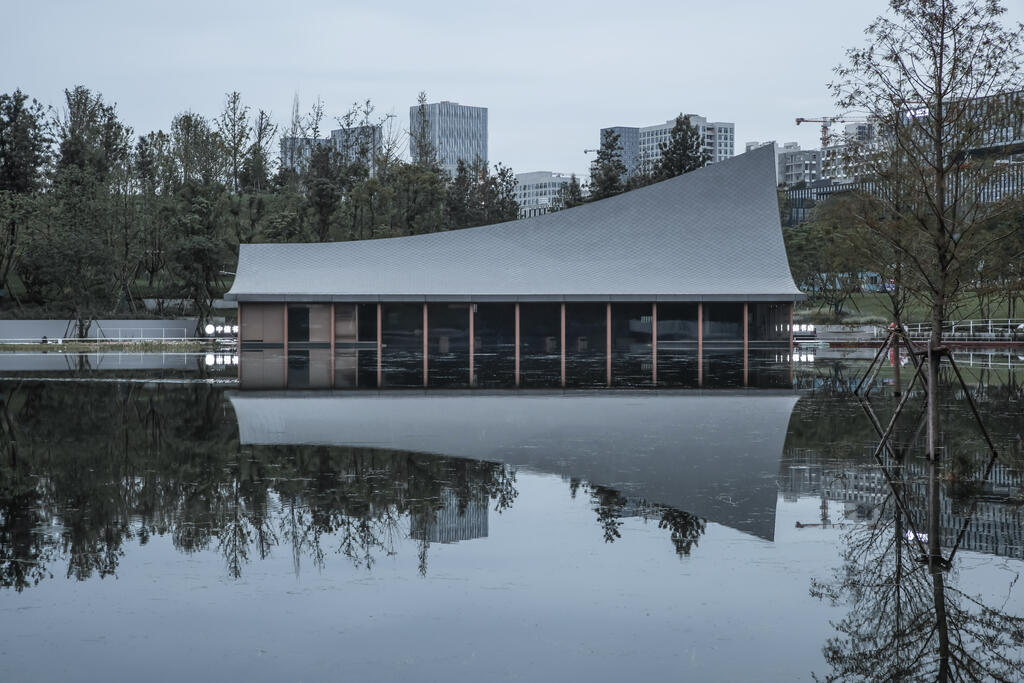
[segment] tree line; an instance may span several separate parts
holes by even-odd
[[[102,94],[81,86],[66,91],[62,107],[48,109],[19,89],[0,97],[0,314],[23,317],[66,317],[77,321],[79,335],[85,335],[92,320],[104,315],[144,315],[143,298],[156,298],[159,315],[192,309],[203,323],[211,314],[212,301],[226,290],[232,279],[240,243],[338,241],[412,235],[476,226],[518,217],[513,170],[481,161],[460,164],[453,177],[444,171],[429,148],[412,163],[402,159],[408,139],[427,131],[401,131],[391,124],[392,116],[377,116],[370,101],[354,105],[335,121],[343,130],[371,126],[380,132],[375,145],[318,144],[327,124],[324,103],[318,99],[307,113],[300,111],[297,97],[289,123],[281,127],[268,111],[247,106],[238,92],[227,93],[222,111],[212,119],[188,110],[175,116],[167,129],[137,135]],[[297,142],[288,148],[297,158],[278,160],[277,143],[285,135]]]

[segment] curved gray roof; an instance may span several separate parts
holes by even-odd
[[[225,298],[243,301],[310,300],[365,301],[512,301],[613,300],[674,301],[727,300],[793,301],[803,299],[791,276],[780,227],[775,180],[775,158],[771,147],[765,147],[684,175],[614,197],[546,215],[482,227],[398,238],[315,244],[242,244],[236,278]]]

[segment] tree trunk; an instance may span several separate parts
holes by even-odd
[[[927,370],[927,399],[928,421],[928,456],[930,460],[938,461],[937,448],[940,430],[937,391],[940,357],[938,350],[942,341],[942,327],[945,307],[943,298],[940,293],[932,304],[931,335],[928,343]]]
[[[936,681],[948,681],[950,674],[950,645],[944,588],[944,573],[941,549],[939,514],[939,484],[937,474],[938,464],[934,461],[929,464],[929,518],[928,529],[929,569],[932,577],[933,601],[938,639],[938,649],[939,669]]]

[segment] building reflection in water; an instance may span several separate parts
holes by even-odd
[[[617,488],[616,482],[629,482],[628,496],[679,509],[769,540],[774,537],[774,517],[777,494],[776,476],[792,410],[798,399],[792,391],[646,392],[642,391],[584,392],[539,391],[515,394],[502,391],[433,390],[416,392],[230,392],[242,445],[305,445],[359,447],[420,452],[499,463]]]
[[[382,365],[378,376],[375,350],[359,349],[336,350],[332,358],[330,349],[289,349],[287,357],[281,349],[244,350],[239,357],[239,385],[242,390],[424,388],[422,354],[414,351],[392,351]],[[705,388],[789,388],[792,384],[788,349],[756,349],[743,353],[742,349],[726,346],[698,349],[683,346],[659,350],[657,384],[652,379],[653,362],[648,344],[647,352],[617,351],[611,357],[612,387]],[[607,388],[605,354],[592,356],[584,351],[565,355],[566,383],[561,380],[559,355],[538,353],[521,362],[519,388]],[[509,347],[474,355],[474,386],[480,388],[516,388]],[[430,362],[427,384],[429,388],[468,388],[468,354],[449,353]]]
[[[288,548],[298,571],[303,562],[323,566],[333,551],[367,569],[410,538],[418,546],[420,571],[426,572],[430,545],[487,538],[492,517],[515,504],[517,469],[560,474],[572,495],[582,495],[594,512],[595,533],[614,543],[626,519],[645,520],[668,532],[674,551],[684,556],[696,547],[709,519],[769,539],[774,531],[775,472],[795,397],[791,392],[717,392],[710,396],[670,392],[533,392],[517,395],[502,391],[358,392],[236,392],[228,396],[215,384],[61,383],[27,381],[0,386],[0,585],[20,590],[60,575],[79,580],[115,574],[131,545],[164,535],[179,552],[219,551],[230,576],[240,577],[249,563]]]
[[[816,580],[811,593],[847,610],[822,650],[831,671],[823,681],[958,680],[1019,680],[1024,667],[1024,616],[1006,606],[1018,577],[1010,564],[1003,571],[967,551],[1024,560],[1024,511],[1021,507],[1024,479],[1019,438],[1006,410],[1017,402],[1017,386],[988,387],[984,410],[997,430],[996,441],[1004,461],[990,454],[978,436],[970,414],[962,403],[941,403],[940,461],[932,462],[920,455],[926,450],[913,411],[896,425],[896,439],[874,460],[877,447],[857,425],[867,418],[841,414],[841,403],[826,396],[806,398],[797,434],[792,434],[779,470],[782,500],[814,495],[822,500],[823,517],[810,526],[850,522],[844,532],[840,564],[831,580]],[[962,567],[977,573],[979,564],[990,567],[976,594],[960,587]],[[828,501],[841,502],[844,520],[827,519]],[[820,412],[824,426],[808,429],[808,415]],[[876,400],[887,423],[893,399]]]
[[[825,680],[919,680],[942,681],[977,680],[1017,681],[1024,666],[1024,616],[1004,610],[1005,599],[1017,579],[1002,588],[991,586],[988,598],[960,590],[954,557],[968,546],[958,532],[987,525],[970,512],[959,529],[943,527],[944,507],[921,497],[922,490],[936,492],[942,486],[939,466],[928,464],[924,473],[889,462],[891,477],[884,485],[885,495],[870,511],[871,522],[856,525],[846,535],[841,564],[832,581],[816,581],[811,593],[846,608],[846,615],[834,624],[838,633],[827,641],[823,653],[832,670]],[[990,549],[1020,556],[1019,547],[994,545]]]
[[[410,518],[410,536],[415,539],[437,543],[452,543],[488,537],[488,500],[477,497],[466,501],[460,501],[453,491],[445,489],[442,493],[439,507],[428,511],[419,511]]]

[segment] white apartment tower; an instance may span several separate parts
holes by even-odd
[[[426,139],[433,148],[440,166],[452,176],[456,174],[458,161],[462,160],[468,164],[478,160],[487,162],[487,108],[462,105],[455,102],[443,101],[424,105],[426,123],[420,122],[420,105],[410,106],[410,151],[414,162],[419,160],[420,150],[416,147],[420,129],[425,127]]]

